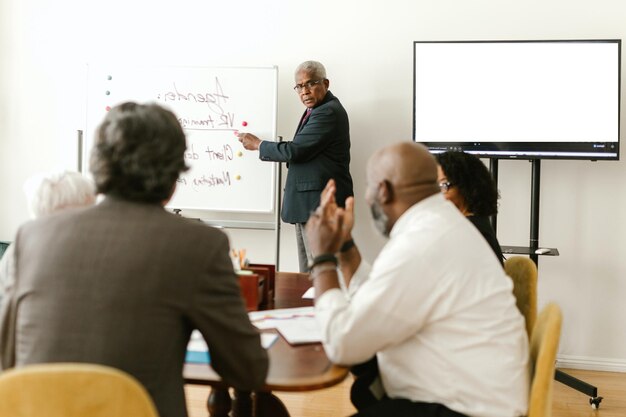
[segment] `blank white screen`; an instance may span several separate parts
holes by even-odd
[[[618,142],[619,96],[619,46],[617,42],[583,42],[539,42],[415,43],[415,140],[420,142]]]

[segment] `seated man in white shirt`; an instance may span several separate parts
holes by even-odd
[[[321,325],[325,350],[333,362],[346,365],[361,364],[376,356],[385,397],[359,412],[356,416],[518,417],[526,413],[529,384],[528,363],[528,344],[523,318],[517,310],[510,280],[478,231],[439,191],[437,183],[437,164],[426,148],[416,143],[403,143],[380,149],[368,162],[366,200],[370,207],[376,226],[389,240],[371,267],[362,258],[352,240],[353,198],[348,198],[345,209],[337,206],[334,195],[335,187],[331,179],[322,195],[321,204],[307,224],[307,234],[314,258],[311,272],[316,294],[316,314]],[[341,290],[336,265],[341,269],[346,289]]]

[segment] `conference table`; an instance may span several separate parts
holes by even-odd
[[[231,411],[233,417],[289,417],[289,413],[279,398],[274,395],[272,391],[308,391],[330,387],[343,381],[348,376],[348,369],[331,363],[320,343],[297,345],[290,345],[280,335],[268,350],[270,365],[266,384],[263,390],[252,392],[234,390],[232,399],[230,389],[208,365],[187,363],[184,367],[183,374],[186,383],[212,386],[207,402],[207,408],[210,417],[227,417]],[[306,274],[298,273],[276,272],[273,302],[269,308],[283,308],[312,306],[312,299],[302,299],[302,295],[311,285]],[[262,331],[277,333],[273,328]]]

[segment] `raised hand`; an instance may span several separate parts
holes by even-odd
[[[335,199],[336,186],[334,180],[330,179],[321,195],[320,205],[310,217],[306,226],[306,233],[310,248],[313,256],[328,253],[337,253],[343,242],[345,234],[344,229],[344,215],[345,211],[337,206]]]
[[[348,197],[345,202],[345,206],[343,218],[343,232],[342,243],[352,239],[352,234],[351,234],[354,224],[354,197]]]

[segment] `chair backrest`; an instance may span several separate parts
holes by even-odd
[[[34,365],[11,369],[0,374],[0,417],[87,417],[159,417],[156,409],[149,395],[143,386],[131,376],[120,370],[100,365],[72,363],[55,363]]]
[[[513,290],[517,303],[517,307],[525,319],[527,333],[530,339],[537,314],[537,268],[534,262],[530,258],[521,256],[512,256],[507,259],[504,264],[505,273],[513,280]]]
[[[555,372],[555,365],[561,331],[562,315],[560,307],[554,303],[549,303],[543,308],[536,321],[532,334],[530,344],[530,351],[531,383],[529,401],[528,417],[550,417],[552,409],[552,391]]]

